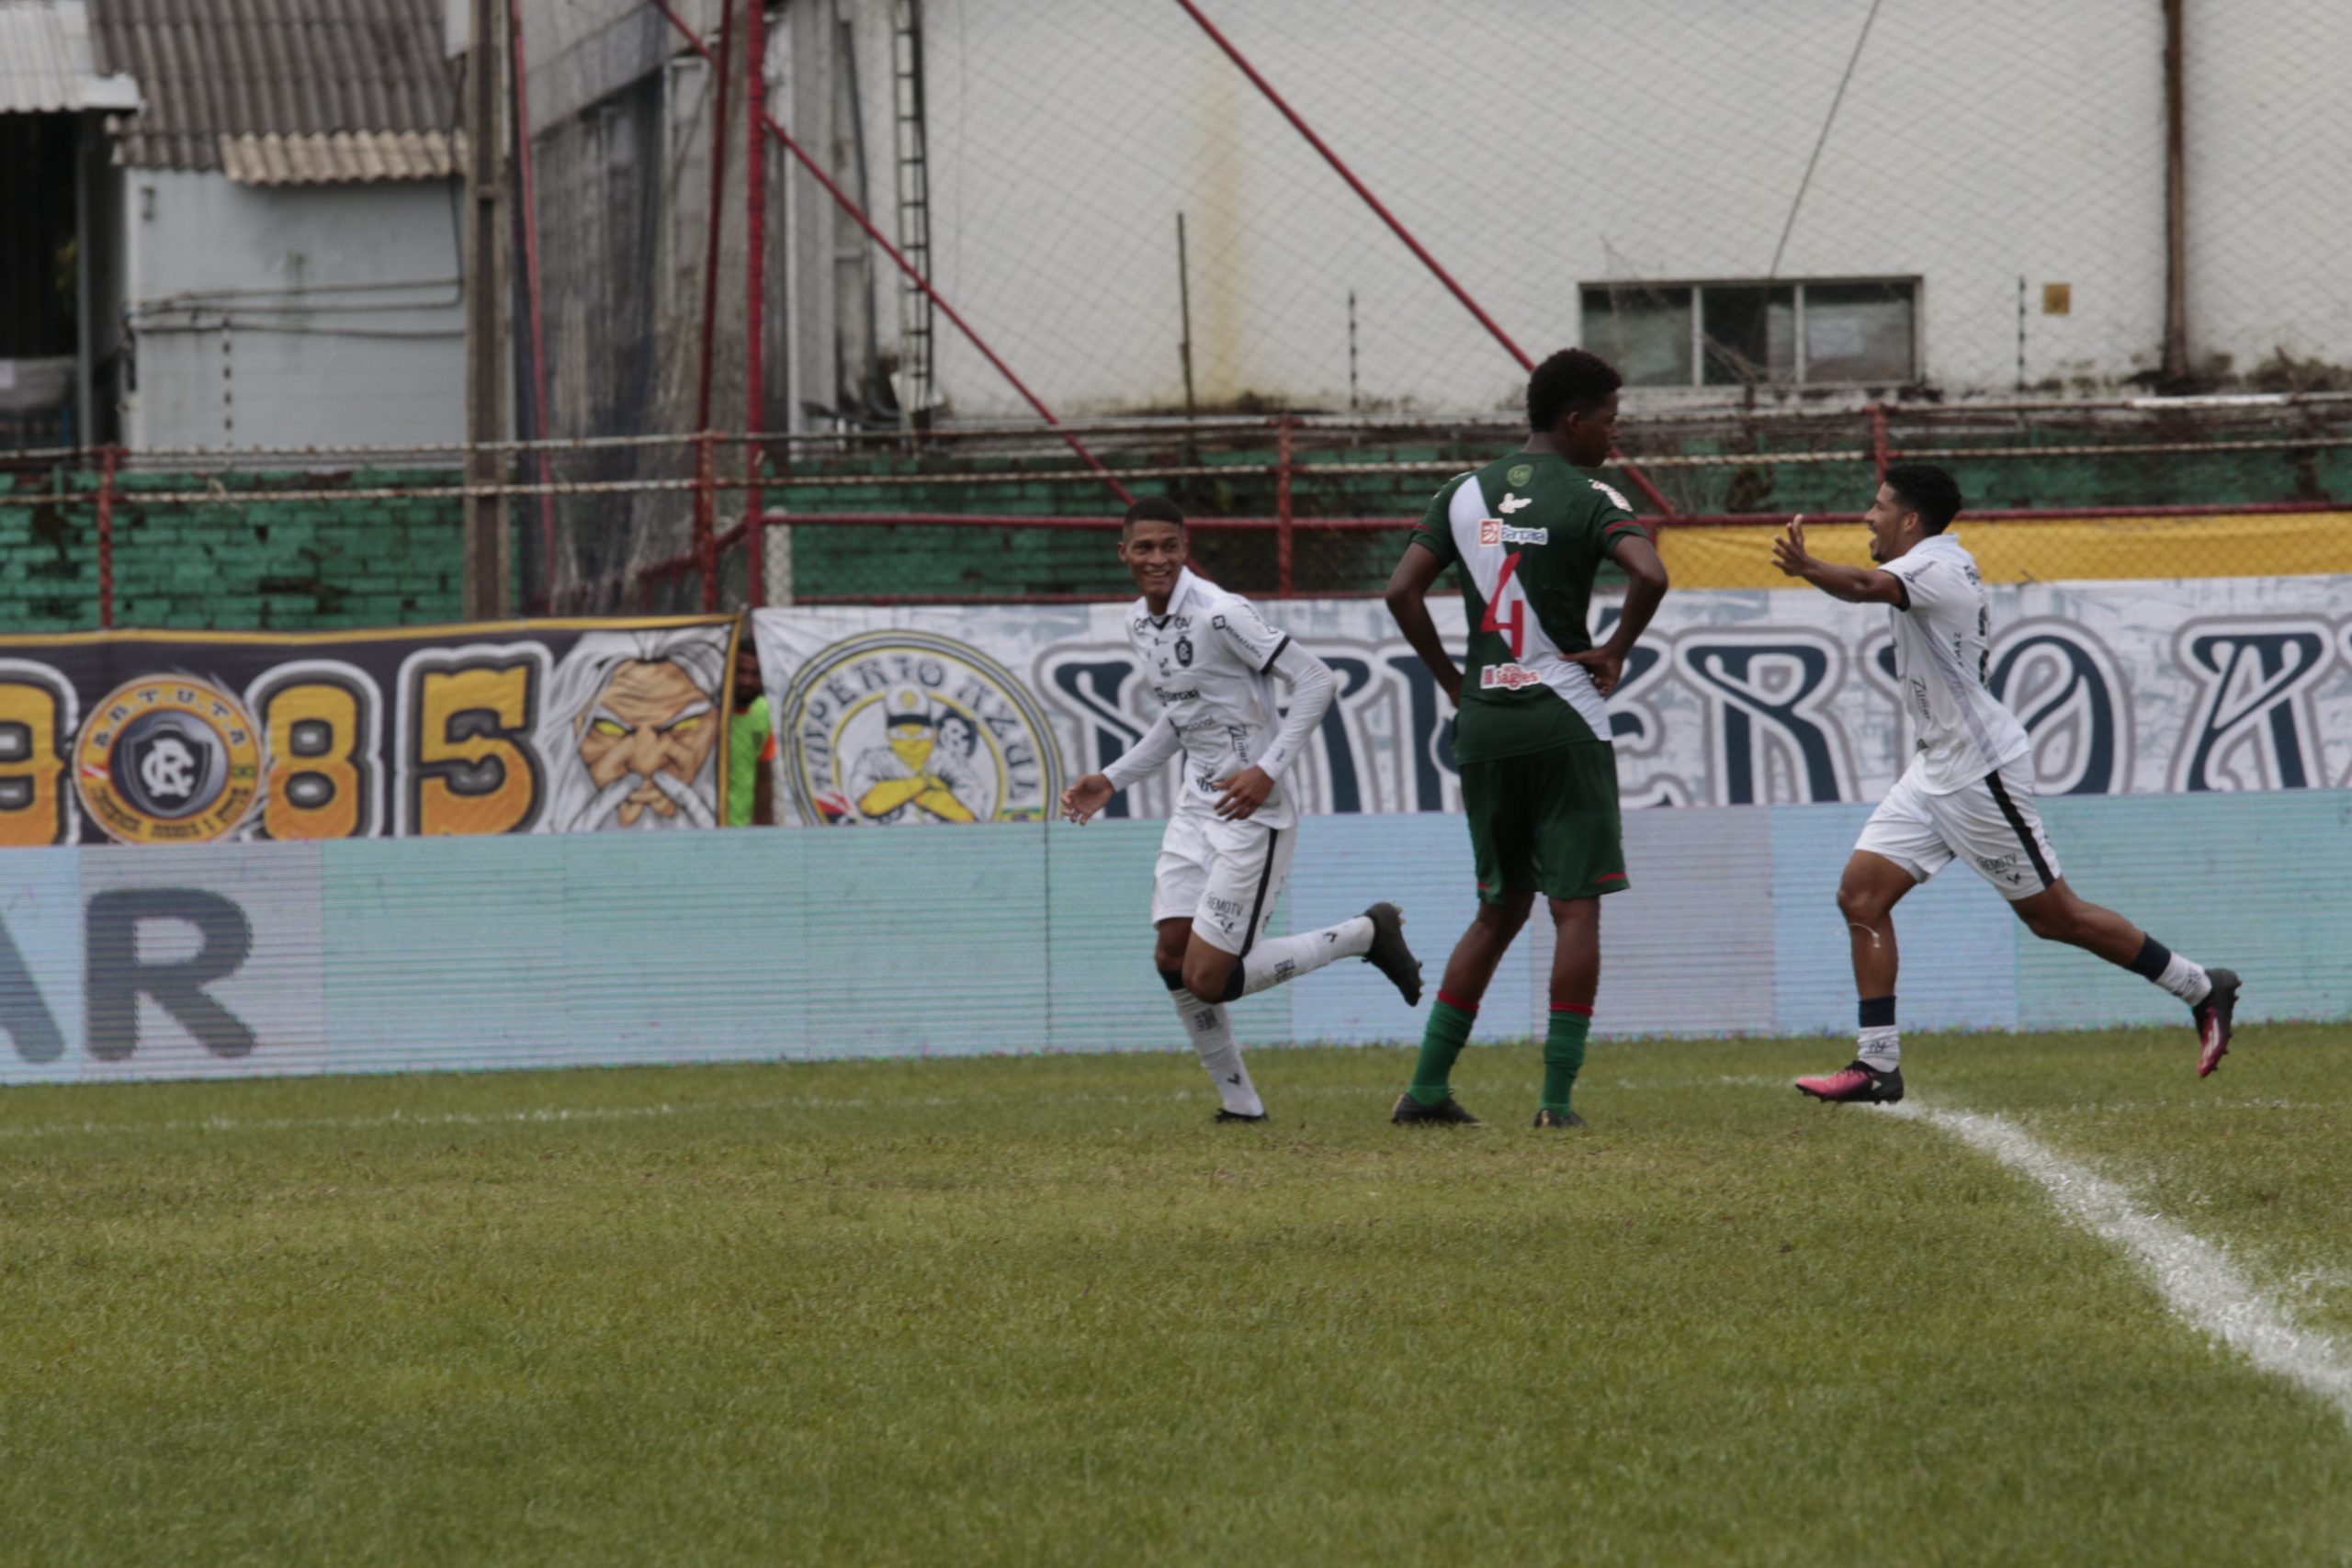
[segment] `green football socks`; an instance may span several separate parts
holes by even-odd
[[[1469,1039],[1478,1010],[1476,1004],[1464,1004],[1448,999],[1442,990],[1430,1010],[1414,1076],[1408,1092],[1422,1106],[1436,1106],[1450,1098],[1450,1070]]]
[[[1551,1011],[1544,1050],[1544,1077],[1541,1106],[1564,1114],[1571,1111],[1571,1094],[1586,1055],[1586,1043],[1591,1020],[1591,1008],[1555,1003]],[[1428,1049],[1425,1043],[1423,1055],[1426,1061]]]

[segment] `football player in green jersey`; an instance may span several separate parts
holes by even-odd
[[[1627,886],[1607,694],[1669,585],[1660,556],[1620,492],[1584,471],[1606,463],[1613,447],[1622,377],[1598,355],[1569,348],[1538,365],[1528,383],[1529,441],[1518,453],[1447,482],[1416,527],[1385,593],[1402,632],[1457,707],[1454,750],[1475,856],[1479,910],[1452,953],[1428,1023],[1414,1079],[1391,1113],[1396,1124],[1476,1124],[1450,1090],[1450,1069],[1469,1036],[1483,993],[1540,892],[1546,897],[1556,933],[1538,1128],[1581,1126],[1569,1097],[1583,1059],[1599,976],[1600,897]],[[1441,640],[1425,600],[1447,566],[1459,566],[1468,627],[1465,669],[1458,669]],[[1595,647],[1588,629],[1589,595],[1598,569],[1613,559],[1630,580],[1621,615],[1607,643]]]

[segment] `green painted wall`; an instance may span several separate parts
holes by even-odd
[[[449,499],[153,503],[143,497],[203,489],[209,482],[187,476],[144,473],[119,477],[114,514],[115,623],[119,627],[304,630],[426,624],[462,619],[461,504]],[[26,633],[86,630],[97,625],[98,582],[94,474],[51,471],[0,482],[0,630]],[[368,489],[448,484],[453,477],[443,471],[401,470],[336,475],[241,475],[220,482],[224,495],[264,489]],[[10,493],[71,492],[84,499],[69,503],[11,504]]]
[[[141,498],[206,484],[187,475],[124,475],[116,513],[116,617],[119,626],[295,630],[426,624],[461,619],[461,505],[452,499],[267,502],[233,499],[243,491],[447,485],[455,476],[445,470],[235,476],[224,480],[226,503],[156,503]],[[796,589],[808,597],[1124,595],[1129,587],[1105,532],[922,525],[830,525],[810,522],[790,531]],[[2300,450],[2153,452],[2101,457],[1946,457],[1973,505],[2010,507],[2213,504],[2352,496],[2352,448],[2316,446]],[[1500,446],[1484,432],[1475,440],[1355,446],[1302,454],[1292,493],[1295,515],[1396,517],[1401,527],[1374,534],[1296,533],[1294,583],[1301,592],[1377,592],[1401,548],[1403,520],[1418,515],[1445,474],[1488,460]],[[1046,478],[1067,462],[957,457],[837,462],[818,471],[849,483],[771,482],[769,504],[786,513],[912,512],[1113,517],[1118,503],[1099,482]],[[96,626],[94,473],[0,474],[0,633],[80,630]],[[1802,461],[1803,451],[1737,451],[1693,438],[1681,453],[1742,457],[1738,465],[1651,470],[1681,511],[1859,511],[1874,482],[1866,460]],[[1114,468],[1211,466],[1214,477],[1135,481],[1136,491],[1169,493],[1194,515],[1272,516],[1278,506],[1272,448],[1193,454],[1176,446],[1120,456]],[[1194,552],[1213,577],[1240,590],[1265,594],[1276,587],[1275,539],[1267,533],[1199,535]],[[2079,433],[2006,431],[1970,444],[2067,446]],[[1317,473],[1334,464],[1433,463],[1408,473]],[[727,602],[742,600],[741,548],[727,563]],[[76,495],[71,503],[11,503],[9,496],[57,491]],[[654,603],[691,608],[700,592],[679,584]],[[1829,433],[1849,447],[1851,428]]]

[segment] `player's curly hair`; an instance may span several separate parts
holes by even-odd
[[[1936,465],[1925,463],[1905,463],[1889,466],[1883,481],[1920,515],[1925,532],[1931,536],[1942,533],[1962,508],[1962,496],[1957,482],[1947,470]]]
[[[1550,431],[1566,412],[1591,410],[1623,385],[1621,374],[1601,357],[1577,347],[1558,351],[1537,366],[1531,375],[1527,390],[1527,414],[1532,433]]]
[[[1170,500],[1163,496],[1148,495],[1137,499],[1129,505],[1123,518],[1121,535],[1123,542],[1131,532],[1134,525],[1141,521],[1155,521],[1171,524],[1181,530],[1185,527],[1185,518],[1181,509]]]

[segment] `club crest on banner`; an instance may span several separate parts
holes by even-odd
[[[843,825],[1041,820],[1062,787],[1060,755],[1046,716],[1028,689],[1001,664],[961,641],[922,632],[882,631],[850,638],[821,650],[796,673],[775,721],[779,735],[789,738],[786,786],[803,822]]]
[[[259,733],[251,716],[236,698],[198,679],[174,676],[144,679],[118,688],[93,709],[76,739],[74,781],[85,812],[109,837],[127,844],[199,843],[228,837],[245,820],[259,795],[262,753]]]

